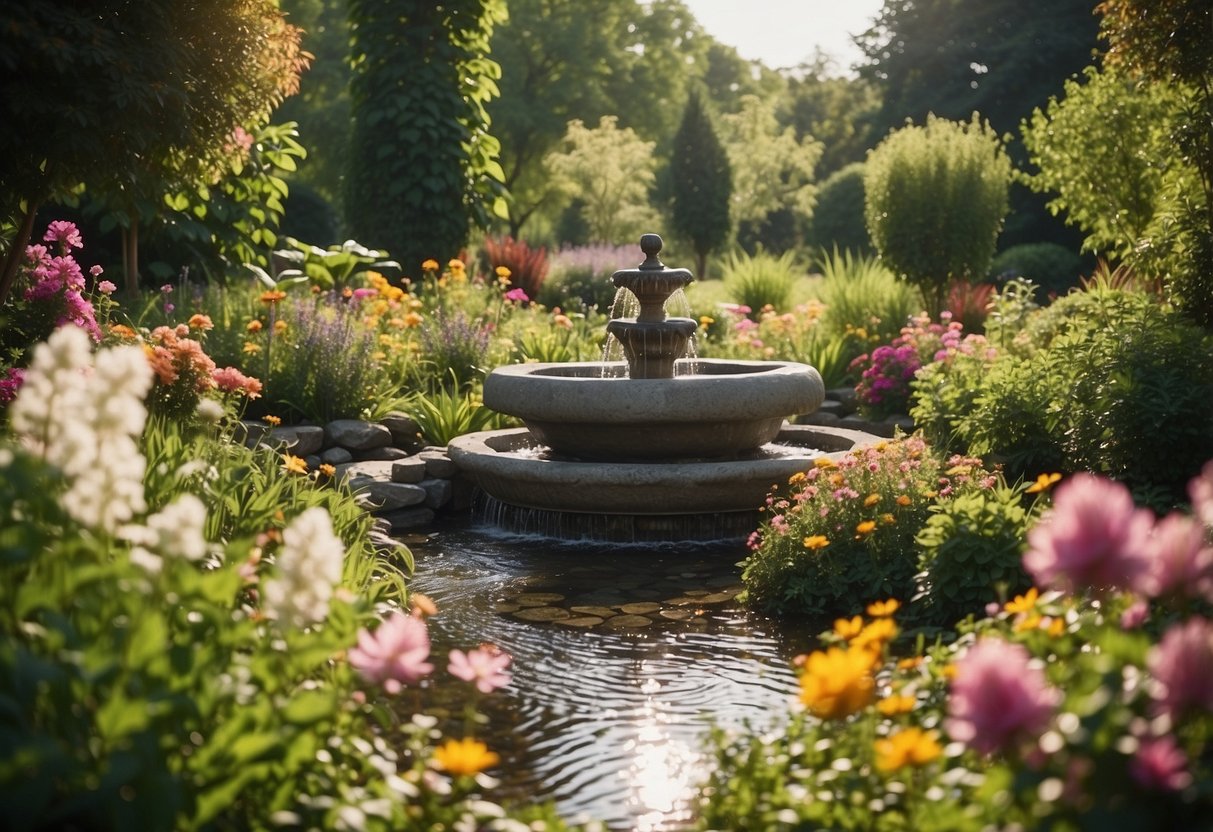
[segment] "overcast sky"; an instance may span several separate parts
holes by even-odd
[[[808,61],[817,45],[838,60],[840,71],[845,71],[860,58],[860,53],[850,41],[850,35],[865,31],[883,4],[882,0],[684,0],[685,4],[708,33],[721,42],[735,47],[744,58],[762,61],[771,68],[787,67]]]

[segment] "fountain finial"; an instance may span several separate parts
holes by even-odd
[[[640,246],[646,257],[645,261],[638,266],[640,270],[661,270],[665,268],[658,256],[663,246],[663,241],[659,234],[647,233],[640,237]]]

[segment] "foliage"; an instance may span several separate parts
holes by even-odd
[[[728,256],[722,264],[723,280],[726,291],[740,304],[754,310],[763,310],[767,305],[778,311],[787,309],[795,280],[798,274],[795,252],[789,251],[777,256],[760,250],[752,256],[741,252]]]
[[[532,247],[525,242],[508,236],[503,238],[486,238],[483,249],[483,257],[486,261],[487,271],[491,272],[497,268],[504,267],[509,270],[506,276],[512,285],[522,289],[530,299],[539,298],[548,274],[549,266],[546,247]]]
[[[621,245],[595,245],[565,248],[553,253],[550,277],[538,299],[545,305],[572,308],[576,306],[593,307],[605,312],[612,306],[617,290],[610,279],[613,272],[630,264],[638,258],[634,244]]]
[[[545,167],[553,179],[553,186],[566,196],[580,199],[581,213],[593,242],[617,244],[651,230],[655,223],[655,215],[649,204],[649,190],[654,182],[655,161],[653,155],[656,144],[642,140],[631,128],[619,128],[617,116],[602,116],[596,128],[588,128],[578,118],[569,122],[562,147],[545,157]]]
[[[1040,308],[1036,300],[1038,286],[1028,278],[1014,277],[1009,280],[991,298],[985,328],[988,341],[999,350],[1009,352],[1030,351],[1031,347],[1026,337],[1020,337],[1032,313]]]
[[[1028,529],[1036,515],[1023,505],[1024,493],[1030,486],[1012,486],[1000,481],[990,488],[968,491],[932,508],[932,513],[914,540],[919,556],[919,583],[913,606],[917,621],[948,627],[972,614],[980,615],[988,604],[1009,598],[1028,589],[1030,581],[1021,564],[1022,549]]]
[[[482,322],[471,319],[461,310],[448,313],[438,310],[432,317],[431,325],[423,329],[420,344],[420,359],[430,368],[430,377],[444,387],[451,383],[458,391],[468,388],[488,371],[485,361],[489,345],[489,333]]]
[[[1005,465],[1009,476],[1030,476],[1049,471],[1090,471],[1118,478],[1159,504],[1177,499],[1197,460],[1213,455],[1213,343],[1181,314],[1142,294],[1113,290],[1094,290],[1067,296],[1029,319],[1026,329],[1029,353],[1003,355],[981,371],[920,377],[920,403],[934,399],[929,411],[911,410],[933,437],[959,450]],[[937,386],[951,387],[951,392],[941,396]]]
[[[1007,193],[1012,168],[995,133],[975,115],[970,122],[952,122],[929,115],[923,127],[908,126],[888,136],[871,154],[866,165],[865,180],[867,225],[874,244],[889,266],[921,289],[928,313],[936,317],[942,306],[949,284],[957,280],[972,280],[985,276],[1007,208]]]
[[[994,283],[972,283],[968,281],[956,281],[949,289],[945,302],[944,309],[951,314],[952,319],[960,323],[969,331],[977,331],[982,329],[996,290]]]
[[[880,105],[880,96],[875,85],[866,79],[840,74],[828,58],[818,54],[801,75],[788,75],[789,120],[799,137],[810,136],[823,144],[822,156],[817,166],[817,176],[829,179],[852,164],[861,163],[878,136],[873,118]],[[814,227],[822,218],[825,196],[819,192],[819,201],[814,217]],[[839,247],[850,247],[856,244],[838,239]],[[830,245],[830,240],[818,238],[816,245]],[[866,238],[861,218],[859,228]]]
[[[276,264],[284,264],[306,276],[312,285],[324,290],[342,290],[350,286],[356,278],[369,272],[381,270],[397,270],[401,267],[397,262],[384,259],[386,253],[369,249],[352,240],[322,248],[288,237],[285,241],[288,247],[274,252]]]
[[[786,488],[769,494],[764,522],[750,540],[751,553],[743,563],[744,602],[767,612],[816,616],[849,615],[858,610],[860,599],[874,597],[911,598],[917,566],[912,544],[936,501],[951,499],[955,491],[989,486],[985,474],[972,464],[950,475],[945,461],[930,450],[921,438],[911,437],[848,452],[836,460],[824,456],[806,473],[793,475]]]
[[[672,186],[671,222],[674,230],[690,241],[696,258],[695,273],[699,279],[706,279],[706,260],[710,252],[723,246],[730,233],[731,166],[728,157],[698,91],[693,90],[688,98],[680,125],[674,137],[669,170]]]
[[[1175,190],[1192,171],[1181,159],[1168,152],[1170,126],[1180,115],[1184,98],[1182,90],[1088,67],[1082,83],[1072,78],[1064,84],[1064,97],[1051,99],[1045,110],[1036,109],[1022,126],[1023,141],[1038,172],[1027,181],[1035,191],[1053,194],[1048,206],[1055,214],[1064,213],[1067,222],[1079,226],[1085,234],[1084,249],[1123,259],[1165,232],[1174,211]]]
[[[820,254],[819,267],[824,278],[820,288],[820,299],[826,306],[825,322],[830,330],[836,334],[852,336],[864,346],[892,342],[912,315],[922,309],[921,295],[914,286],[898,278],[875,257],[834,249]]]
[[[806,234],[806,239],[809,244],[820,249],[852,251],[862,255],[870,254],[872,247],[865,222],[864,166],[862,162],[855,162],[831,174],[819,187],[813,217]]]
[[[404,408],[417,423],[427,444],[444,446],[456,437],[467,433],[504,427],[503,417],[485,406],[466,392],[440,388],[431,393],[417,393]]]
[[[1027,279],[1033,282],[1042,295],[1041,299],[1063,295],[1077,284],[1082,267],[1080,257],[1070,249],[1055,243],[1028,243],[1010,247],[996,254],[989,269],[990,277],[1001,282],[1015,278]]]
[[[94,193],[127,200],[152,197],[206,183],[230,163],[234,128],[254,129],[265,123],[273,106],[295,90],[306,59],[299,49],[299,35],[271,0],[216,0],[192,4],[161,2],[66,8],[59,3],[35,2],[6,7],[0,19],[0,122],[22,128],[5,131],[0,147],[5,163],[0,178],[0,217],[23,217],[0,276],[0,302],[8,295],[39,204],[84,184]]]
[[[353,0],[348,5],[351,28],[351,92],[353,129],[346,185],[346,214],[353,237],[389,251],[409,275],[427,258],[460,250],[466,243],[470,225],[485,228],[492,217],[506,215],[498,141],[489,131],[488,102],[498,94],[499,66],[488,57],[493,27],[506,18],[503,0],[458,0],[437,6],[386,0]]]
[[[719,134],[726,149],[732,173],[732,216],[739,225],[759,226],[773,214],[784,210],[803,223],[812,216],[815,201],[814,170],[822,151],[822,145],[811,137],[798,138],[793,128],[780,126],[772,102],[751,95],[743,97],[739,112],[721,116]]]

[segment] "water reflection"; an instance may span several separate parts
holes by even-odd
[[[666,603],[696,591],[708,598],[739,579],[735,564],[744,552],[706,549],[601,548],[506,538],[459,528],[443,528],[430,541],[408,541],[418,561],[414,587],[437,601],[440,613],[430,621],[434,653],[492,641],[514,656],[512,685],[484,701],[491,721],[485,740],[502,756],[501,793],[524,800],[553,799],[566,817],[583,815],[607,822],[612,829],[663,832],[682,828],[692,816],[696,786],[705,776],[703,745],[710,722],[738,727],[748,721],[765,728],[782,717],[796,688],[788,660],[804,648],[804,634],[779,632],[769,621],[745,613],[734,602],[672,608]],[[610,622],[584,629],[516,619],[509,600],[525,593],[563,596],[560,604],[570,607],[609,607],[640,602],[683,617],[667,618],[655,610],[643,629],[609,629]]]

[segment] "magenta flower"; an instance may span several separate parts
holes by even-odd
[[[1213,549],[1206,545],[1204,528],[1198,521],[1187,515],[1172,513],[1158,522],[1155,526],[1146,551],[1151,565],[1150,579],[1152,596],[1174,595],[1213,600]]]
[[[1052,512],[1028,532],[1029,549],[1023,557],[1023,564],[1039,587],[1074,592],[1086,589],[1149,589],[1150,564],[1146,548],[1154,519],[1150,512],[1136,508],[1126,486],[1110,480],[1081,473],[1072,476],[1056,489]]]
[[[426,661],[430,652],[430,643],[425,620],[396,611],[373,632],[363,628],[358,632],[357,645],[348,652],[349,663],[363,678],[372,683],[381,683],[386,691],[395,694],[405,685],[415,683],[433,671],[433,665]]]
[[[1159,738],[1143,740],[1129,765],[1130,776],[1143,788],[1158,791],[1180,791],[1192,783],[1192,776],[1187,769],[1188,759],[1170,734]]]
[[[8,404],[14,400],[24,381],[25,370],[18,368],[10,368],[0,374],[0,404]]]
[[[1209,460],[1204,466],[1200,475],[1189,482],[1188,490],[1194,513],[1207,527],[1213,529],[1213,460]]]
[[[43,239],[47,242],[58,242],[64,251],[71,248],[83,248],[81,236],[76,225],[72,222],[59,220],[50,223]]]
[[[1137,629],[1145,623],[1149,616],[1150,608],[1148,603],[1144,600],[1139,599],[1132,604],[1121,614],[1120,621],[1121,628],[1127,631]]]
[[[1039,668],[1030,664],[1029,654],[1022,646],[995,639],[977,642],[955,665],[956,673],[951,686],[946,727],[950,736],[982,754],[989,754],[1006,749],[1019,740],[1034,737],[1046,727],[1062,699],[1061,692],[1050,686]]]
[[[97,290],[102,294],[107,295],[111,295],[115,292],[117,288],[115,284],[108,280],[102,280],[97,285]]]
[[[479,691],[486,694],[510,683],[510,676],[505,670],[511,662],[511,656],[492,645],[483,645],[466,653],[457,649],[450,650],[448,670],[451,674],[464,681],[473,682]]]
[[[1195,617],[1185,622],[1173,625],[1147,655],[1147,668],[1156,681],[1152,693],[1158,711],[1175,720],[1186,711],[1193,708],[1213,712],[1213,624],[1201,617]]]

